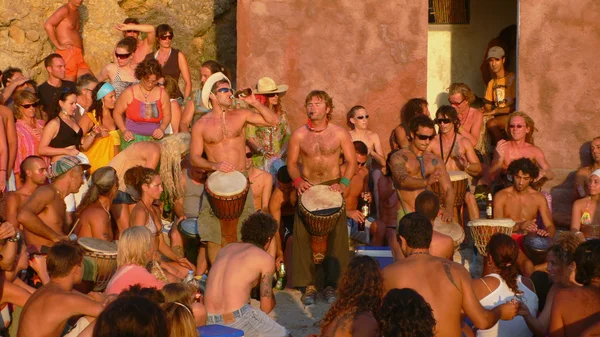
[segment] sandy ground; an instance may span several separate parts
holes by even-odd
[[[268,315],[291,332],[292,336],[299,336],[304,337],[310,334],[319,334],[319,322],[328,310],[330,305],[326,303],[323,297],[319,294],[316,304],[311,306],[306,306],[301,303],[301,292],[295,290],[288,289],[275,292],[277,304],[275,309]],[[463,265],[471,272],[471,276],[475,278],[480,278],[482,271],[482,263],[483,259],[481,255],[474,255],[472,246],[454,252],[454,261]],[[257,308],[260,306],[258,301],[253,300],[252,305]]]

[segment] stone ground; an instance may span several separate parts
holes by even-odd
[[[315,305],[309,306],[302,305],[301,299],[301,292],[296,290],[288,289],[282,291],[276,291],[275,295],[277,303],[276,308],[268,315],[291,332],[292,336],[305,336],[319,333],[319,321],[326,313],[331,305],[326,303],[323,297],[319,296]],[[471,272],[471,276],[475,278],[480,278],[482,271],[482,264],[483,260],[482,256],[473,254],[473,246],[468,246],[455,252],[454,261],[463,265]],[[252,305],[259,309],[259,302],[252,299]]]

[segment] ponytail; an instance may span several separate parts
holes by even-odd
[[[520,292],[518,288],[517,280],[519,275],[519,272],[517,266],[517,261],[519,250],[516,242],[508,235],[500,233],[496,233],[491,238],[486,248],[494,263],[499,270],[499,275],[506,283],[509,288],[516,294]]]

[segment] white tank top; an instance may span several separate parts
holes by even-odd
[[[499,320],[498,323],[491,328],[486,330],[477,330],[477,337],[500,337],[504,336],[511,337],[530,337],[534,334],[529,330],[523,316],[515,316],[515,319],[509,321]],[[483,298],[480,302],[483,307],[487,309],[491,309],[499,305],[507,302],[513,299],[515,295],[502,278],[497,274],[492,273],[494,274],[486,275],[498,279],[500,283],[499,287]],[[517,278],[517,283],[518,289],[524,293],[523,300],[528,307],[532,315],[536,317],[538,310],[538,298],[536,294],[522,283],[520,274]]]

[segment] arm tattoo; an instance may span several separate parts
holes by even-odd
[[[263,297],[272,297],[272,274],[267,273],[267,274],[263,275],[261,279],[260,288],[260,296]]]
[[[446,275],[450,281],[455,287],[458,291],[462,293],[462,292],[458,286],[457,285],[451,273],[451,268],[449,262],[443,261],[442,264]]]
[[[401,159],[396,157],[398,156],[394,156],[390,162],[390,167],[392,171],[392,176],[394,183],[399,187],[403,181],[409,176],[405,166],[408,160],[407,156],[403,154]]]

